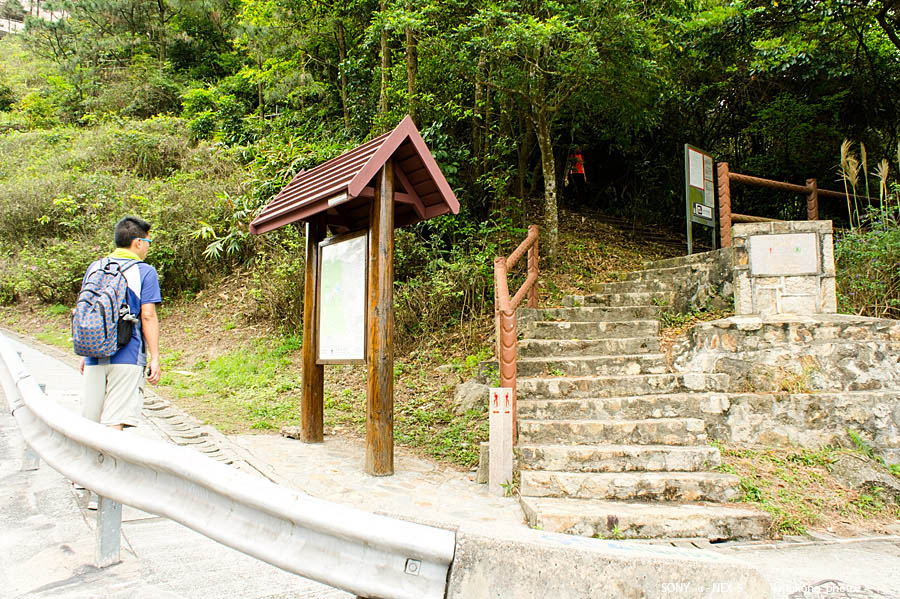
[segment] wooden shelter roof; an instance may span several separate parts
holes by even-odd
[[[407,115],[395,129],[337,157],[308,170],[299,172],[263,210],[250,225],[251,234],[260,234],[294,222],[305,221],[318,214],[325,213],[327,226],[337,233],[367,228],[369,221],[369,205],[374,196],[374,178],[388,160],[394,160],[395,196],[395,227],[405,226],[448,213],[458,214],[459,203],[411,119]]]

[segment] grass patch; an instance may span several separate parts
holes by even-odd
[[[72,313],[72,308],[68,306],[61,304],[55,304],[48,307],[47,311],[50,315],[55,316],[70,314]]]
[[[183,364],[181,353],[177,350],[163,351],[163,375],[159,385],[162,393],[176,398],[178,404],[203,421],[215,426],[224,433],[232,433],[276,429],[282,424],[300,423],[299,405],[300,375],[294,364],[299,362],[300,338],[295,335],[255,340],[243,347],[228,351],[208,361],[197,361],[192,364]]]
[[[69,330],[61,331],[51,326],[47,326],[43,331],[35,333],[35,338],[45,344],[69,350],[72,350],[72,339]]]
[[[741,501],[751,503],[768,512],[774,518],[771,533],[776,537],[788,534],[802,534],[811,528],[820,528],[839,533],[848,530],[857,531],[861,529],[878,530],[880,525],[895,523],[900,517],[900,507],[889,503],[878,491],[866,492],[846,488],[836,481],[827,468],[839,453],[848,450],[828,447],[817,450],[784,448],[772,449],[741,448],[719,445],[722,457],[720,471],[738,475],[741,479]]]

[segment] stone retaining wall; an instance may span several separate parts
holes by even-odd
[[[808,316],[781,315],[772,317],[740,316],[699,324],[690,330],[686,339],[673,349],[673,366],[680,372],[729,374],[728,394],[711,394],[700,408],[711,437],[740,444],[791,445],[815,448],[830,444],[848,445],[848,429],[856,432],[890,463],[900,463],[900,321],[834,314],[821,314]]]
[[[872,446],[876,453],[890,463],[900,463],[900,391],[880,391],[876,392],[828,393],[716,394],[704,400],[701,415],[707,423],[707,432],[711,438],[740,445],[793,446],[817,449],[826,445],[839,446],[851,446],[848,430],[852,430]]]
[[[757,316],[739,316],[698,324],[690,330],[686,339],[673,350],[674,369],[683,372],[725,373],[730,375],[729,390],[734,392],[771,391],[800,392],[824,390],[843,390],[847,391],[889,389],[900,389],[900,321],[838,314],[804,316],[782,315],[765,318]]]
[[[734,252],[732,248],[724,248],[709,252],[645,263],[643,272],[656,271],[652,279],[668,284],[676,292],[674,301],[670,308],[673,312],[688,312],[694,307],[698,307],[717,297],[728,303],[732,301],[733,293]]]

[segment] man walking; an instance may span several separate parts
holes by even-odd
[[[148,236],[151,226],[147,221],[127,215],[116,224],[114,233],[116,250],[106,258],[93,262],[87,271],[84,280],[95,270],[104,266],[110,260],[120,264],[127,282],[127,302],[130,313],[139,316],[134,323],[130,340],[109,358],[82,357],[80,370],[84,378],[82,401],[82,413],[87,418],[118,430],[137,425],[143,404],[142,382],[146,368],[148,381],[155,385],[160,379],[159,342],[159,323],[156,308],[161,299],[157,270],[144,262],[152,241]]]

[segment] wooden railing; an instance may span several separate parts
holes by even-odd
[[[800,194],[807,198],[807,220],[818,220],[819,214],[818,197],[824,197],[843,200],[847,198],[846,193],[818,188],[816,178],[807,179],[805,186],[772,180],[736,173],[729,171],[728,163],[718,163],[718,182],[721,248],[732,246],[731,225],[735,222],[763,222],[777,220],[775,219],[732,213],[731,209],[730,182],[735,182]],[[873,198],[865,197],[865,201],[872,202]]]
[[[496,335],[500,378],[500,386],[512,388],[512,438],[515,445],[517,437],[516,384],[517,374],[517,325],[516,310],[527,295],[527,308],[538,308],[538,248],[539,226],[531,225],[527,236],[508,258],[497,257],[494,262]],[[511,299],[508,284],[508,273],[527,251],[527,279]]]

